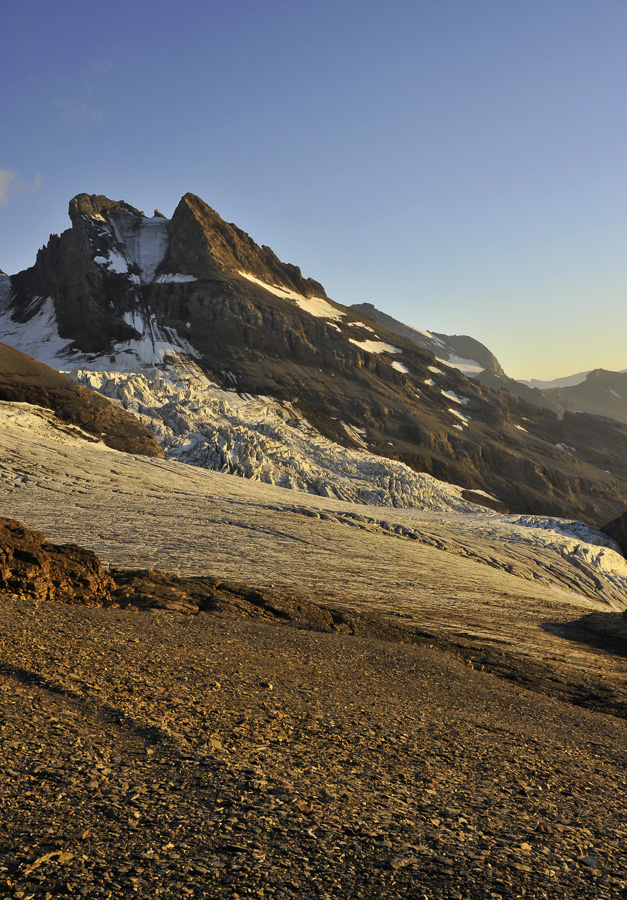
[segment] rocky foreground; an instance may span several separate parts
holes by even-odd
[[[3,592],[0,607],[0,805],[0,894],[18,898],[86,897],[467,898],[546,897],[609,898],[627,896],[625,709],[585,685],[560,684],[559,669],[544,670],[526,656],[505,658],[487,647],[484,654],[412,627],[393,627],[375,614],[348,614],[303,597],[206,578],[181,578],[148,572],[103,571],[94,555],[75,547],[55,547],[15,523],[3,523]],[[607,658],[627,652],[616,635],[594,637],[588,616],[569,635],[592,646],[602,673]],[[76,590],[83,564],[89,605],[101,599],[109,606],[83,605]],[[66,587],[71,604],[43,600],[56,580],[59,600]],[[610,614],[592,618],[619,627],[625,617]]]
[[[0,608],[3,659],[0,671],[2,796],[0,891],[6,897],[451,897],[619,897],[627,894],[626,836],[625,723],[614,716],[576,706],[476,669],[447,648],[299,628],[273,621],[207,613],[191,617],[161,610],[103,609],[19,600],[5,601]]]

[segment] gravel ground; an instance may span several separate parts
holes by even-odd
[[[278,622],[207,613],[189,616],[158,610],[88,608],[15,599],[0,604],[0,895],[4,897],[324,898],[627,898],[627,748],[625,719],[543,693],[531,669],[521,680],[498,678],[442,644],[407,644],[342,633],[325,633]]]

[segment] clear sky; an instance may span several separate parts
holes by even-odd
[[[549,379],[596,367],[627,369],[627,1],[623,0],[178,0],[55,0],[2,0],[0,7],[0,267],[11,274],[32,264],[37,248],[68,226],[67,203],[78,192],[107,194],[151,213],[156,207],[169,216],[185,191],[197,193],[227,219],[324,284],[329,296],[345,304],[369,302],[410,325],[451,334],[468,333],[487,344],[512,377]]]

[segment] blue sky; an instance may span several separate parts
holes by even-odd
[[[3,0],[0,11],[3,51],[0,57],[0,267],[11,274],[33,263],[37,248],[68,226],[67,203],[81,191],[123,199],[151,214],[155,206],[169,216],[185,191],[197,193],[226,218],[325,285],[328,295],[343,303],[370,302],[408,324],[447,333],[468,333],[486,343],[513,377],[548,379],[595,367],[627,369],[627,2],[623,0],[328,0],[109,0],[105,5],[82,0]]]

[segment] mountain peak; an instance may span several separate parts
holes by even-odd
[[[288,263],[283,263],[267,245],[260,246],[245,232],[233,223],[228,223],[202,199],[193,193],[186,193],[178,204],[171,221],[172,233],[169,264],[194,274],[198,278],[214,278],[216,274],[225,272],[237,277],[243,272],[261,279],[297,292],[305,297],[327,297],[324,288],[317,281],[303,277],[299,267]]]
[[[70,201],[68,212],[73,225],[82,218],[107,220],[112,214],[127,213],[140,217],[144,213],[123,201],[113,201],[103,195],[80,193]]]

